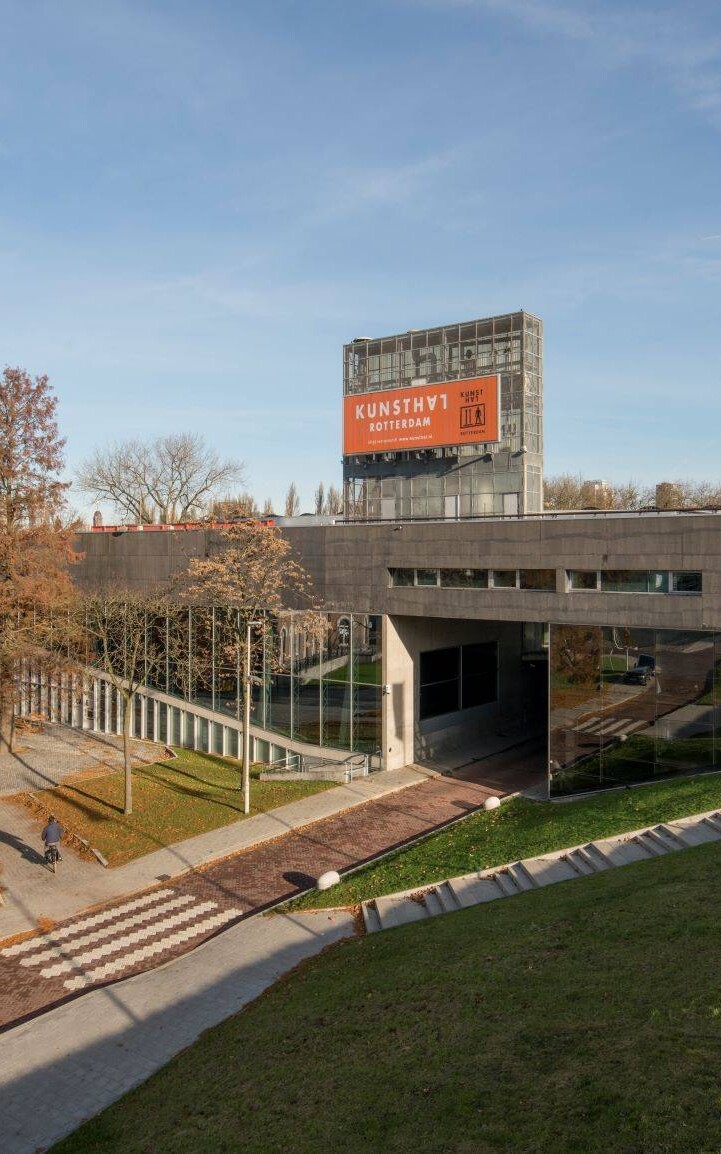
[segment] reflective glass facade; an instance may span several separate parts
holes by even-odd
[[[375,753],[381,746],[381,705],[382,683],[381,618],[375,615],[326,614],[327,628],[322,639],[305,632],[302,615],[287,614],[276,621],[264,647],[254,655],[251,720],[256,726],[299,741],[353,751]],[[221,610],[186,608],[182,624],[183,648],[169,652],[164,669],[148,682],[154,688],[241,720],[243,713],[243,660],[237,642],[237,630]],[[162,633],[163,623],[148,624]]]
[[[721,637],[720,633],[588,626],[551,625],[549,650],[550,692],[549,743],[551,795],[618,786],[681,773],[708,769],[721,763]]]

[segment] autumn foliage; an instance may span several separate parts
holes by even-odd
[[[47,654],[47,643],[74,596],[67,567],[72,559],[71,544],[73,527],[64,522],[66,485],[58,477],[63,464],[64,441],[59,435],[56,420],[57,401],[45,376],[32,378],[24,369],[7,367],[0,381],[0,751],[12,749],[16,673],[19,659]]]

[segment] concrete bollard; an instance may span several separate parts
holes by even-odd
[[[320,876],[317,881],[317,888],[320,892],[331,888],[340,882],[340,875],[335,871],[328,871]]]

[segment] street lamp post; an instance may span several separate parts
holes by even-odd
[[[251,663],[251,634],[252,628],[262,625],[261,621],[248,620],[246,624],[246,641],[244,691],[243,749],[243,802],[245,815],[250,813],[250,711],[252,688]]]

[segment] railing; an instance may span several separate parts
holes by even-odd
[[[261,780],[267,780],[275,777],[284,778],[292,777],[299,780],[327,780],[343,782],[347,784],[359,777],[363,777],[374,771],[370,763],[369,755],[356,753],[350,755],[342,761],[335,761],[327,758],[296,754],[291,754],[265,765],[261,771]]]

